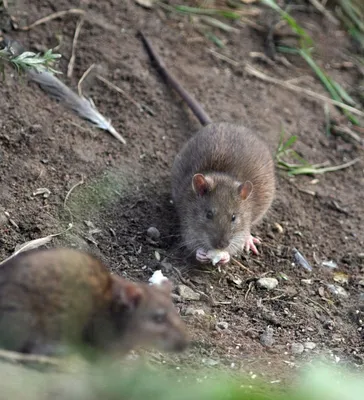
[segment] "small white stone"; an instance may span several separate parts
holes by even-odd
[[[191,307],[188,307],[185,312],[186,317],[188,315],[199,316],[203,316],[205,315],[205,311],[202,309],[195,309]]]
[[[304,345],[300,343],[292,343],[291,346],[291,352],[294,354],[302,354],[304,350]]]
[[[257,285],[262,288],[269,290],[271,290],[275,288],[278,284],[278,280],[275,278],[263,277],[265,278],[261,278],[257,281]]]
[[[316,348],[316,344],[313,342],[312,342],[308,341],[310,342],[305,342],[304,345],[305,349],[310,350],[312,350]]]

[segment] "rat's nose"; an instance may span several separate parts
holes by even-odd
[[[220,250],[224,249],[229,246],[229,241],[225,238],[219,238],[221,239],[217,240],[216,245],[216,249],[220,249]]]

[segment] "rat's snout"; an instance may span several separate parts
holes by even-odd
[[[215,249],[223,250],[229,246],[229,240],[227,236],[225,235],[221,236],[218,236],[212,243]]]

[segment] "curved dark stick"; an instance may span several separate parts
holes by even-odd
[[[167,69],[163,61],[154,48],[149,40],[141,31],[140,34],[149,54],[150,57],[155,63],[160,72],[164,77],[170,84],[178,93],[187,104],[188,106],[203,126],[209,125],[212,121],[203,108],[193,97]]]

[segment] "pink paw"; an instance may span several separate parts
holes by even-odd
[[[244,248],[248,253],[250,249],[255,255],[256,255],[260,254],[259,253],[255,245],[256,244],[261,244],[261,240],[250,235],[248,239],[246,241],[244,245]]]
[[[210,262],[210,258],[207,255],[207,253],[204,249],[200,248],[196,251],[196,259],[201,263],[206,263]]]

